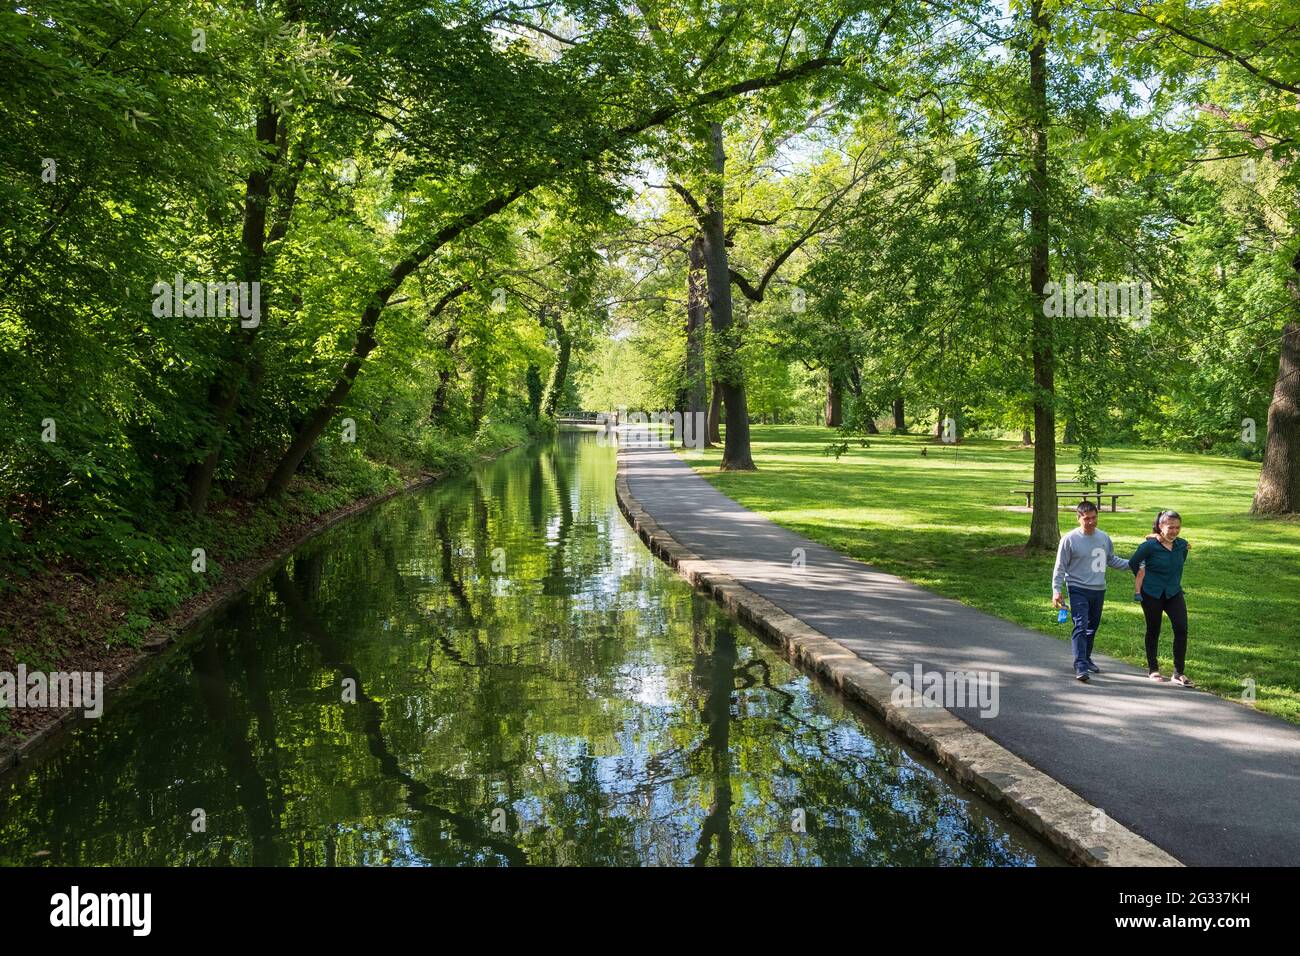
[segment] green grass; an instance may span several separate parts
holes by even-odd
[[[1032,474],[1032,451],[1011,442],[978,439],[947,447],[922,436],[872,436],[867,449],[854,442],[839,461],[822,453],[836,433],[823,427],[753,426],[755,473],[718,473],[720,450],[687,450],[683,455],[703,477],[740,503],[805,536],[971,606],[1068,642],[1070,625],[1058,625],[1050,605],[1052,557],[997,553],[1026,541],[1030,516],[1011,489]],[[1190,617],[1187,671],[1201,686],[1226,698],[1243,700],[1245,681],[1253,681],[1257,708],[1300,724],[1300,520],[1250,518],[1248,511],[1259,470],[1257,463],[1159,450],[1104,448],[1097,476],[1125,482],[1115,490],[1134,493],[1116,514],[1103,510],[1099,526],[1110,534],[1120,555],[1127,557],[1150,530],[1155,511],[1163,507],[1179,511],[1192,551],[1183,577]],[[1141,607],[1132,601],[1132,576],[1112,569],[1104,618],[1097,639],[1097,651],[1144,667]],[[1059,448],[1058,476],[1072,478],[1077,458],[1072,448]],[[1161,638],[1161,666],[1172,669],[1172,632],[1166,619]],[[1073,511],[1060,511],[1062,533],[1076,526]],[[1062,650],[1062,674],[1070,671],[1066,649]]]

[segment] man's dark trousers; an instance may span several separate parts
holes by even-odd
[[[1073,622],[1072,643],[1075,673],[1079,673],[1087,670],[1092,661],[1092,651],[1096,633],[1100,623],[1105,595],[1105,591],[1070,586],[1068,590],[1071,614]]]

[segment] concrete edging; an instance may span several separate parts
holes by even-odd
[[[1073,864],[1089,866],[1183,866],[1176,858],[1109,817],[1068,788],[945,710],[921,706],[920,694],[913,690],[914,706],[899,707],[891,701],[896,687],[889,674],[749,589],[678,543],[633,496],[627,481],[625,451],[619,449],[615,497],[627,521],[652,552],[696,588],[708,594],[730,614],[780,649],[792,663],[827,680],[849,699],[869,709],[908,742],[922,749],[962,782],[1044,840]],[[1105,822],[1099,833],[1093,826],[1097,819]]]

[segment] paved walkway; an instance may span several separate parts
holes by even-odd
[[[1069,644],[993,617],[879,571],[778,526],[717,491],[668,449],[625,449],[629,488],[644,508],[678,542],[752,590],[887,672],[922,670],[995,670],[1000,672],[1000,709],[995,717],[981,717],[977,708],[951,709],[955,715],[1188,865],[1295,865],[1300,859],[1300,727],[1201,691],[1150,683],[1140,669],[1097,654],[1095,660],[1104,672],[1085,685],[1072,678]],[[792,569],[792,549],[805,548],[806,568]],[[1193,602],[1191,645],[1198,640]]]

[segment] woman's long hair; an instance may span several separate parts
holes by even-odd
[[[1152,530],[1154,534],[1161,535],[1161,524],[1172,519],[1176,519],[1181,521],[1181,516],[1175,511],[1169,510],[1159,511],[1154,521]]]

